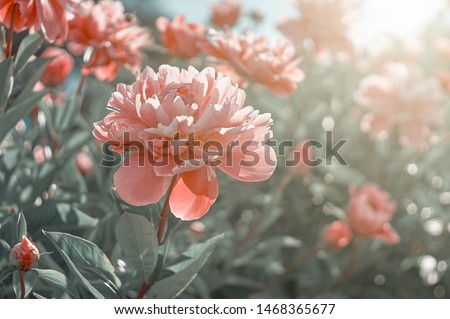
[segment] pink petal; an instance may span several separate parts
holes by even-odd
[[[268,179],[273,173],[276,167],[276,154],[272,147],[266,145],[255,148],[248,147],[245,151],[241,150],[241,146],[235,146],[232,152],[227,153],[221,160],[223,161],[217,167],[228,175],[238,180],[245,182],[259,182]]]
[[[47,39],[51,42],[55,41],[60,33],[66,36],[67,32],[67,22],[65,22],[64,11],[57,2],[52,2],[48,0],[42,0],[40,4],[36,6],[40,20],[40,25],[44,34],[45,34]]]
[[[206,213],[217,198],[218,194],[218,186],[217,179],[210,167],[206,166],[194,171],[184,172],[176,184],[170,196],[169,203],[173,214],[177,217],[183,220],[192,220],[201,218]]]
[[[147,153],[139,152],[128,156],[124,161],[122,165],[114,175],[114,182],[116,190],[120,197],[128,203],[134,206],[142,206],[158,202],[167,191],[171,178],[156,176],[153,168],[149,163]]]
[[[381,232],[375,236],[377,238],[385,243],[385,244],[392,245],[396,244],[400,242],[400,238],[398,234],[395,229],[394,229],[388,224],[386,224]]]

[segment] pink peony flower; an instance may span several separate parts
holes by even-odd
[[[97,78],[102,81],[112,81],[118,74],[120,67],[124,66],[134,72],[140,69],[143,55],[143,50],[153,42],[148,29],[138,26],[135,15],[125,14],[123,5],[120,1],[104,0],[99,1],[97,4],[90,0],[87,0],[80,8],[69,22],[69,34],[68,38],[70,51],[77,55],[85,54],[84,59],[86,63],[82,70],[82,74],[87,75],[93,72]]]
[[[350,1],[346,0],[297,0],[297,9],[300,14],[299,18],[287,19],[279,24],[279,28],[296,46],[299,51],[302,52],[308,49],[307,44],[307,40],[313,43],[316,54],[320,55],[327,51],[351,53],[353,50],[353,46],[347,35],[351,20]]]
[[[54,58],[48,65],[43,74],[40,80],[43,84],[47,86],[56,87],[62,85],[70,74],[73,68],[74,64],[74,60],[72,56],[66,51],[62,49],[55,47],[50,47],[45,49],[40,56],[44,58]]]
[[[221,0],[220,2],[214,3],[211,7],[211,24],[217,27],[221,28],[227,26],[231,26],[235,25],[240,16],[241,10],[241,4],[232,0]]]
[[[271,135],[270,127],[272,123],[271,114],[261,114],[251,106],[244,106],[245,92],[232,84],[230,78],[218,73],[212,68],[207,68],[200,72],[193,67],[183,70],[163,64],[157,73],[148,67],[138,75],[136,81],[132,85],[119,84],[108,104],[114,110],[101,121],[94,124],[94,134],[97,139],[110,143],[114,151],[121,153],[132,150],[114,176],[114,183],[118,194],[128,203],[138,206],[158,202],[167,191],[172,181],[176,181],[169,199],[170,207],[174,215],[184,220],[198,219],[207,212],[218,196],[218,186],[215,167],[234,178],[246,182],[256,182],[265,180],[271,176],[276,166],[275,151],[265,143]]]
[[[33,264],[39,260],[40,256],[39,251],[35,245],[30,241],[28,240],[26,236],[23,236],[22,242],[17,244],[11,249],[9,258],[10,264],[17,268],[19,270],[30,270]]]
[[[77,167],[82,175],[85,176],[91,175],[93,171],[93,162],[91,158],[85,151],[78,153],[75,158],[76,164]]]
[[[206,31],[202,25],[198,23],[186,23],[183,15],[177,15],[171,23],[166,17],[159,17],[156,21],[156,25],[160,33],[162,44],[168,51],[170,55],[182,58],[191,58],[196,56],[200,53],[200,49],[198,46],[199,41],[204,40]]]
[[[231,32],[221,32],[211,31],[212,42],[203,42],[201,46],[205,52],[221,60],[228,62],[236,71],[239,75],[243,76],[252,81],[266,85],[275,95],[284,96],[292,94],[296,91],[298,82],[302,80],[304,76],[303,72],[299,69],[300,59],[294,59],[295,53],[294,47],[287,41],[282,41],[272,46],[267,37],[255,37],[251,32],[241,36]]]
[[[396,209],[396,202],[390,202],[389,198],[389,194],[379,189],[376,185],[370,184],[365,184],[357,191],[354,186],[350,186],[350,199],[347,210],[347,216],[350,224],[355,233],[367,238],[376,238],[381,240],[387,244],[397,244],[400,240],[399,236],[390,224],[391,219]]]
[[[333,250],[338,251],[347,246],[353,237],[351,228],[347,222],[341,221],[335,221],[328,225],[325,230],[322,236],[324,242],[328,244]]]
[[[433,131],[441,122],[443,117],[442,104],[444,95],[436,78],[425,78],[418,70],[409,68],[405,65],[400,63],[388,63],[383,74],[369,75],[360,82],[359,88],[355,95],[355,99],[364,114],[361,121],[361,127],[363,131],[368,132],[374,137],[380,137],[398,128],[400,136],[400,142],[404,145],[420,148],[425,147]]]
[[[11,27],[11,22],[14,4],[17,3],[19,7],[15,15],[14,28],[15,33],[28,29],[32,33],[42,31],[46,39],[50,42],[63,42],[67,39],[68,29],[68,19],[74,6],[77,4],[78,0],[48,0],[44,1],[38,0],[0,0],[0,22],[4,24],[9,28]]]
[[[237,84],[240,88],[244,89],[248,87],[248,80],[244,77],[238,74],[233,67],[227,64],[217,64],[219,65],[214,65],[216,72],[221,73],[228,77],[230,77],[233,84]]]

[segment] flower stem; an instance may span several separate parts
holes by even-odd
[[[147,291],[150,287],[146,282],[143,282],[137,297],[137,299],[143,299],[144,296]]]
[[[162,209],[160,215],[160,221],[159,223],[157,236],[158,238],[158,244],[161,245],[163,244],[163,237],[164,233],[165,225],[167,221],[167,217],[169,209],[169,199],[173,189],[179,177],[179,175],[175,175],[172,179],[171,183],[169,187],[165,201]]]
[[[173,189],[180,176],[181,175],[176,175],[172,178],[163,207],[160,214],[160,220],[158,228],[157,236],[158,240],[158,245],[160,246],[164,243],[163,238],[166,223],[169,210],[169,199]],[[148,282],[144,281],[142,284],[137,296],[137,299],[143,299],[147,291],[151,288],[152,282],[154,282],[154,278],[152,281],[153,273]]]
[[[350,243],[350,255],[347,266],[346,267],[341,274],[341,275],[337,281],[333,284],[329,291],[334,292],[338,290],[342,285],[350,276],[353,270],[356,260],[356,252],[357,250],[356,243],[355,239],[352,239]]]
[[[18,3],[14,3],[12,10],[12,14],[10,26],[8,34],[6,52],[6,58],[8,58],[12,56],[13,43],[14,27],[15,22],[18,8],[19,8],[19,4]]]
[[[19,278],[21,291],[20,294],[20,299],[24,299],[25,297],[25,289],[24,272],[21,270],[19,270]]]
[[[86,77],[87,76],[82,74],[80,80],[76,93],[78,95],[80,95],[82,91],[83,87]]]

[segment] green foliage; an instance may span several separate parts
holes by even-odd
[[[160,298],[165,299],[170,298],[174,298],[180,295],[183,291],[195,278],[209,257],[220,240],[225,237],[222,235],[218,235],[206,241],[205,243],[197,244],[191,247],[170,265],[163,269],[161,275],[163,278],[155,282],[152,286],[148,295],[152,298]]]
[[[118,243],[127,257],[126,260],[132,268],[133,267],[137,272],[138,276],[142,282],[146,282],[154,271],[157,263],[158,253],[158,241],[155,230],[152,225],[145,217],[138,215],[125,212],[119,219],[116,225],[115,231]]]

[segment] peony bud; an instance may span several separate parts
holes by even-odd
[[[347,222],[340,221],[336,221],[328,225],[323,234],[323,241],[327,243],[333,250],[338,251],[348,245],[352,238],[352,232],[350,227]]]
[[[90,156],[85,152],[81,152],[77,154],[76,159],[76,163],[77,167],[82,175],[85,176],[91,175],[93,171],[93,162]]]
[[[67,78],[70,74],[73,68],[74,64],[74,60],[72,56],[66,51],[62,49],[54,47],[50,47],[45,50],[40,56],[44,58],[54,58],[48,65],[45,70],[41,78],[41,82],[48,86],[52,87],[56,87],[64,83]]]
[[[17,244],[11,249],[9,258],[10,264],[17,268],[19,270],[27,270],[31,269],[32,265],[39,260],[40,256],[37,248],[32,242],[28,240],[26,236],[23,236],[22,242]]]

